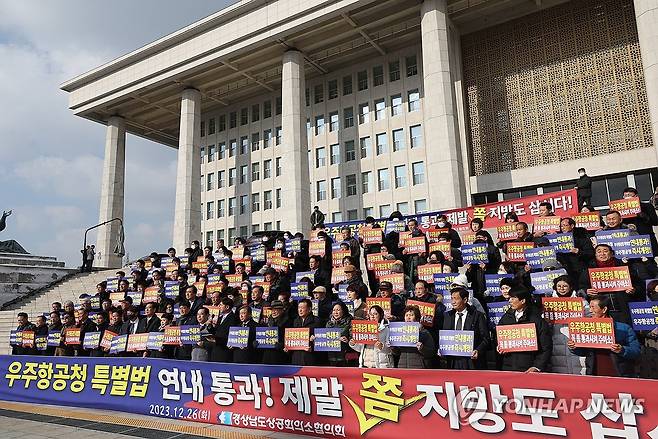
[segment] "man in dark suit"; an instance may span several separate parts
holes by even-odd
[[[83,307],[78,310],[78,320],[77,327],[81,328],[80,337],[80,345],[76,349],[76,356],[88,356],[90,355],[89,351],[82,348],[82,344],[84,340],[86,333],[91,332],[96,332],[97,328],[96,324],[88,317],[88,311]]]
[[[177,321],[177,325],[180,326],[197,325],[197,320],[196,315],[190,312],[190,305],[189,301],[185,300],[179,303],[180,316]],[[181,360],[191,360],[191,354],[193,347],[192,345],[181,345],[176,347],[175,358]]]
[[[450,356],[446,357],[448,368],[464,370],[486,369],[486,352],[490,344],[490,339],[488,325],[486,316],[468,303],[469,293],[466,289],[462,288],[451,289],[451,296],[452,310],[445,313],[443,324],[443,330],[462,330],[474,332],[474,348],[470,358]]]
[[[157,308],[156,303],[148,303],[145,308],[145,317],[139,320],[137,327],[136,333],[144,333],[155,332],[159,331],[161,323],[160,319],[155,315]]]
[[[221,301],[215,332],[215,345],[212,350],[211,355],[211,361],[216,362],[223,362],[228,363],[232,362],[232,351],[227,346],[230,326],[239,326],[239,322],[236,316],[232,311],[234,303],[230,298],[224,296]]]
[[[196,286],[190,284],[185,290],[185,299],[190,302],[190,313],[192,316],[196,316],[198,310],[205,305],[205,297],[197,297],[197,290]]]
[[[125,312],[126,318],[121,327],[121,335],[126,335],[133,334],[137,333],[137,329],[139,324],[139,316],[138,311],[136,307],[132,305],[127,307]]]

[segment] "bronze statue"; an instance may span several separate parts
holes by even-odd
[[[12,214],[12,210],[8,210],[10,211],[3,211],[2,217],[0,220],[0,232],[4,230],[6,227],[6,218]]]

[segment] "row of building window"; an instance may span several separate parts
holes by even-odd
[[[231,129],[238,127],[238,112],[234,111],[229,113],[221,115],[216,118],[210,118],[207,122],[201,121],[201,137],[213,135],[217,132],[221,132],[226,131],[227,127]],[[261,104],[252,104],[251,110],[247,107],[241,109],[239,113],[239,118],[240,126],[248,125],[249,123],[258,122],[262,118],[264,120],[272,117],[272,100],[263,101],[262,110],[261,114]],[[278,96],[275,100],[275,114],[280,115],[282,111],[282,99]]]
[[[227,170],[220,170],[216,173],[217,179],[217,189],[234,186],[236,184],[245,184],[250,182],[261,180],[261,168],[262,170],[262,178],[265,179],[271,178],[273,170],[276,177],[281,176],[282,172],[281,157],[277,157],[274,161],[274,170],[272,167],[272,159],[262,161],[262,169],[260,162],[255,162],[251,164],[251,181],[249,178],[249,165],[243,165],[239,167],[239,176],[238,173],[238,168],[231,168]],[[215,173],[213,172],[201,177],[201,189],[208,191],[215,189]]]
[[[401,76],[401,62],[399,59],[388,62],[388,78],[391,83],[400,80]],[[377,65],[372,68],[372,86],[377,87],[385,84],[385,69],[384,65]],[[417,55],[405,56],[405,72],[407,77],[412,77],[418,74]],[[361,70],[356,73],[356,85],[358,91],[364,91],[368,89],[370,84],[368,70]],[[326,95],[328,100],[332,100],[337,98],[339,94],[339,88],[338,79],[332,79],[327,82]],[[325,83],[320,83],[313,86],[313,100],[314,104],[319,104],[325,101]],[[353,75],[347,75],[342,77],[342,95],[347,96],[353,94]],[[308,87],[305,91],[306,106],[311,106],[311,93]]]
[[[371,119],[371,112],[373,121],[378,121],[386,118],[387,110],[386,100],[382,98],[374,101],[374,111],[371,111],[370,103],[361,103],[358,107],[358,124],[370,123]],[[324,114],[315,115],[313,129],[312,131],[311,120],[307,118],[307,125],[308,137],[314,134],[316,136],[324,134],[326,129],[327,124]],[[413,112],[420,111],[420,94],[417,88],[407,92],[407,104],[408,112]],[[389,97],[391,118],[403,114],[403,99],[401,94],[397,94]],[[343,109],[343,129],[351,128],[355,124],[353,107],[348,107]],[[337,132],[340,128],[339,113],[337,111],[329,113],[328,124],[328,132]]]
[[[274,200],[272,190],[263,191],[262,198],[260,193],[255,193],[250,195],[242,195],[238,197],[231,197],[226,200],[224,199],[217,200],[215,211],[215,201],[209,201],[205,203],[206,220],[214,219],[216,214],[217,218],[231,217],[238,214],[243,215],[256,212],[269,210],[275,208],[281,208],[282,204],[281,193],[281,188],[274,189]]]
[[[330,194],[327,193],[327,180],[320,180],[316,182],[316,201],[321,201],[326,200],[329,194],[333,200],[339,198],[343,195],[343,186],[341,183],[341,177],[337,177],[329,179]],[[406,165],[399,165],[393,167],[394,173],[394,179],[393,184],[395,189],[408,187],[408,174]],[[425,183],[425,164],[422,162],[413,162],[411,168],[412,172],[411,181],[413,186],[420,185]],[[391,190],[390,170],[387,168],[377,169],[377,185],[376,189],[379,191]],[[344,192],[346,197],[358,195],[358,189],[357,174],[350,174],[345,176],[345,181]],[[374,191],[373,180],[373,171],[366,171],[361,173],[361,195]]]
[[[201,155],[201,162],[212,162],[216,159],[221,160],[227,158],[245,154],[249,151],[254,152],[260,150],[261,146],[261,138],[260,133],[252,133],[251,139],[247,136],[243,136],[239,139],[232,139],[228,142],[221,142],[216,145],[213,144],[202,147],[200,151]],[[282,138],[282,131],[281,127],[275,128],[274,137],[271,129],[263,131],[262,144],[263,150],[275,145],[280,146]]]

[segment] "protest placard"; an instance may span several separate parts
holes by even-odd
[[[310,328],[285,328],[284,339],[284,344],[288,351],[302,350],[306,350],[310,345]]]
[[[526,324],[523,324],[496,326],[496,330],[499,350],[504,353],[517,352],[534,351],[538,350],[538,345],[536,327],[534,323],[530,323]]]
[[[577,318],[568,320],[569,337],[578,347],[609,349],[615,342],[614,326],[612,318]]]
[[[450,356],[471,357],[474,350],[474,331],[462,330],[439,330],[439,340],[438,353],[442,356]]]

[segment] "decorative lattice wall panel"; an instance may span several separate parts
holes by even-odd
[[[467,99],[473,175],[479,175],[653,146],[643,72],[632,0],[577,0],[466,36],[462,40],[464,81]]]

